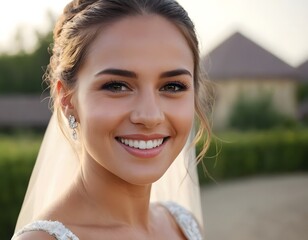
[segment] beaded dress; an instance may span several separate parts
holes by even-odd
[[[173,202],[164,202],[160,204],[165,207],[170,213],[174,218],[180,228],[187,239],[188,240],[203,240],[201,230],[198,223],[192,214],[187,210],[181,206]],[[79,238],[74,234],[60,222],[56,221],[39,220],[41,221],[36,221],[27,225],[16,233],[13,237],[12,240],[16,237],[26,232],[35,231],[42,231],[46,232],[57,240],[79,240]]]

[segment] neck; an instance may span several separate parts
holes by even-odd
[[[136,226],[148,229],[150,217],[149,205],[150,199],[151,184],[145,185],[135,185],[127,182],[108,171],[92,159],[86,159],[80,170],[75,186],[78,193],[81,196],[80,201],[82,201],[81,205],[85,208],[88,216],[90,212],[97,225],[99,222],[104,225],[108,224]]]

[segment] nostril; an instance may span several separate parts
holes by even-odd
[[[156,109],[148,109],[145,111],[141,111],[137,109],[133,111],[132,110],[130,117],[131,122],[135,124],[141,124],[148,128],[151,128],[156,126],[162,123],[165,119],[163,112],[155,110]]]

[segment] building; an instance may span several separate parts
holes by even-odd
[[[16,127],[25,128],[45,128],[50,120],[51,112],[48,107],[49,101],[46,97],[38,95],[0,95],[0,128],[12,128]]]
[[[299,85],[300,99],[298,110],[298,118],[303,121],[308,122],[308,59],[307,61],[301,64],[297,69],[298,74],[299,78]]]
[[[301,82],[308,84],[308,60],[306,61],[299,66],[298,65],[297,71]]]
[[[238,32],[231,36],[214,49],[202,60],[209,79],[215,83],[216,87],[216,96],[213,119],[214,123],[214,128],[221,129],[227,127],[230,115],[234,105],[240,96],[244,96],[250,98],[259,98],[270,95],[272,100],[272,104],[277,111],[281,113],[292,117],[296,117],[297,106],[296,97],[296,89],[297,83],[296,70],[242,34]]]

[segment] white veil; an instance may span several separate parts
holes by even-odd
[[[42,209],[46,207],[50,204],[70,185],[79,166],[79,162],[78,157],[69,141],[66,139],[59,126],[56,114],[54,113],[50,121],[43,140],[29,184],[16,226],[15,231],[34,220],[34,219]],[[199,187],[195,164],[193,160],[194,154],[192,149],[189,154],[186,146],[162,178],[153,184],[152,190],[151,201],[164,201],[171,200],[180,204],[192,212],[202,226],[202,216]]]

